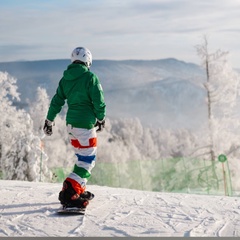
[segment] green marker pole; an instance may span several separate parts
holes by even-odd
[[[224,184],[224,188],[225,196],[227,195],[227,185],[226,178],[226,174],[224,166],[224,164],[227,160],[227,157],[224,155],[222,154],[218,156],[218,161],[222,163],[223,175]]]

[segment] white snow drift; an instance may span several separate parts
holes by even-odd
[[[154,236],[180,236],[184,237],[201,236],[240,236],[240,205],[239,198],[233,197],[196,195],[173,193],[149,192],[144,192],[135,190],[104,187],[89,185],[88,190],[95,193],[95,197],[88,207],[85,216],[61,216],[56,214],[56,210],[59,208],[58,193],[61,188],[61,184],[14,181],[8,181],[2,180],[0,186],[0,237],[12,236],[16,237],[29,236],[36,236],[41,237],[50,236],[55,237],[60,236],[77,237],[104,236],[109,237],[116,236],[120,237],[133,236],[151,237]]]

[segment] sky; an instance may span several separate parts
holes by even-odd
[[[214,52],[218,49],[229,52],[229,60],[233,67],[240,67],[240,46],[239,42],[240,36],[240,0],[234,0],[137,0],[40,0],[0,0],[0,62],[24,60],[66,59],[70,57],[72,51],[75,47],[82,46],[89,48],[92,53],[94,59],[124,60],[129,59],[151,59],[176,58],[187,62],[200,63],[200,59],[197,55],[195,46],[202,43],[204,34],[208,39],[210,51]]]

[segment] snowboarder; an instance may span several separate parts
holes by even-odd
[[[74,149],[75,150],[76,160],[73,171],[68,176],[63,183],[63,187],[59,194],[59,199],[62,205],[66,207],[72,207],[85,208],[94,195],[88,191],[86,191],[86,184],[91,175],[91,171],[95,165],[95,160],[97,152],[97,132],[102,131],[105,126],[105,113],[106,105],[104,99],[104,94],[98,77],[90,71],[90,67],[92,64],[92,53],[86,48],[82,47],[78,47],[73,50],[71,57],[71,63],[64,72],[57,89],[56,92],[51,101],[43,129],[45,134],[49,136],[53,133],[52,127],[55,117],[61,111],[66,99],[68,107],[66,118],[67,129],[69,136],[70,142]]]

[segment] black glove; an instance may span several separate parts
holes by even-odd
[[[52,130],[53,122],[46,119],[45,122],[43,129],[44,133],[48,136],[51,136],[53,132]]]
[[[95,125],[95,127],[98,127],[96,131],[99,132],[100,132],[104,129],[102,128],[105,128],[105,119],[101,120],[102,121],[99,120],[98,119]]]

